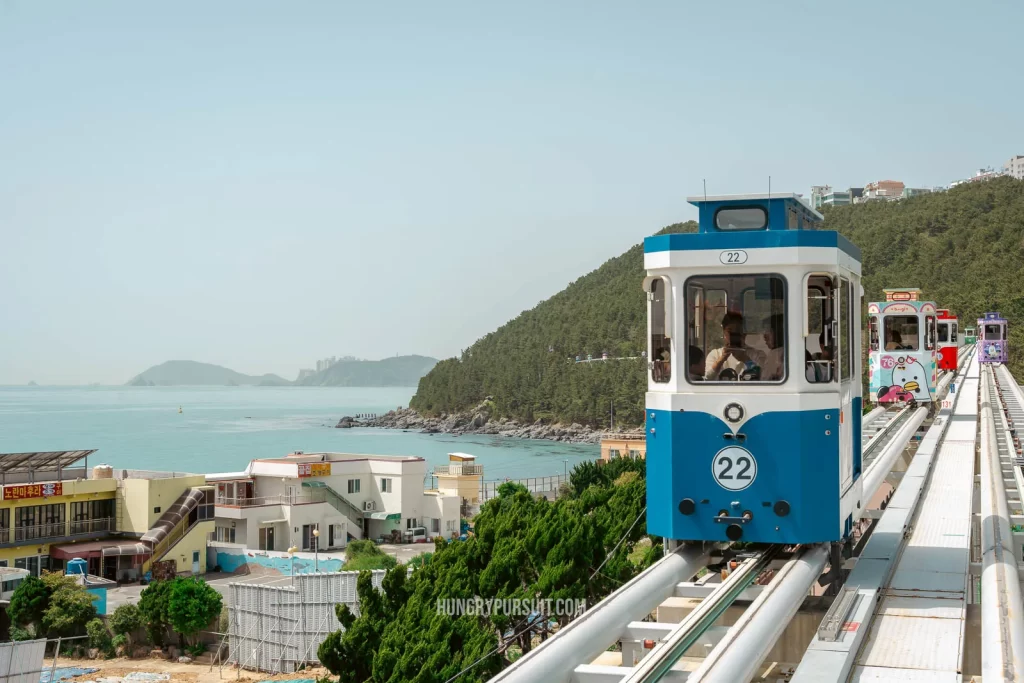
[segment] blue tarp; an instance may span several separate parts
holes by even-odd
[[[97,668],[63,667],[58,667],[53,672],[53,677],[51,680],[51,670],[47,669],[43,671],[40,677],[40,683],[55,683],[62,680],[85,674],[90,674],[96,672]]]

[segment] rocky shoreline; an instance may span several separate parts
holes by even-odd
[[[577,424],[545,424],[540,422],[525,424],[505,418],[492,419],[484,403],[471,411],[442,415],[438,417],[424,417],[411,408],[394,410],[373,419],[357,420],[348,416],[342,418],[336,426],[342,428],[365,426],[389,429],[413,430],[428,434],[440,433],[457,435],[468,434],[491,435],[527,439],[541,439],[567,443],[599,443],[602,435],[608,431]],[[623,432],[642,434],[642,428]]]

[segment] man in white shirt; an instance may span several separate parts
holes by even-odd
[[[722,348],[715,349],[708,353],[705,366],[705,379],[711,381],[718,381],[722,371],[728,369],[733,371],[736,376],[728,379],[737,379],[745,364],[749,360],[757,361],[752,350],[744,348],[743,329],[743,319],[740,313],[730,312],[723,315],[722,324],[725,343]]]

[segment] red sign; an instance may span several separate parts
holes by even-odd
[[[38,498],[46,498],[62,495],[62,483],[29,484],[5,486],[3,489],[3,500],[16,500]]]

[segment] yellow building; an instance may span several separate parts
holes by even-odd
[[[117,470],[103,464],[89,470],[88,457],[94,450],[0,454],[0,565],[22,568],[37,576],[42,570],[61,570],[68,560],[78,557],[87,560],[91,574],[118,580],[138,578],[154,560],[174,560],[177,572],[205,573],[205,542],[214,525],[212,487],[205,486],[205,476]]]
[[[444,466],[435,466],[432,475],[438,480],[437,491],[442,495],[455,495],[472,504],[476,504],[480,502],[483,478],[483,466],[476,463],[475,456],[463,453],[449,453],[449,464]]]
[[[645,459],[646,453],[646,440],[643,434],[616,433],[604,435],[601,441],[601,460],[607,462],[614,458],[625,457]]]

